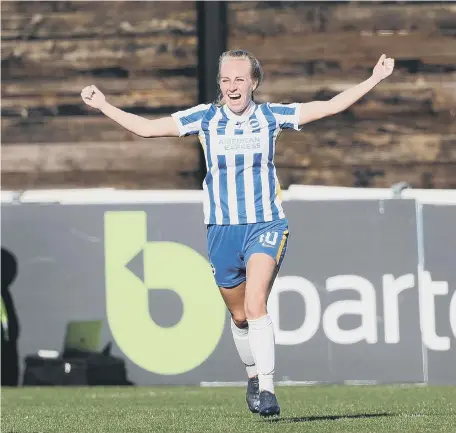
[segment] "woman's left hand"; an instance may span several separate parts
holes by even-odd
[[[373,70],[373,74],[372,75],[379,81],[380,81],[386,78],[392,74],[394,67],[394,59],[392,58],[387,58],[385,54],[383,54],[375,66]]]

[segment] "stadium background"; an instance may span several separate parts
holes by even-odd
[[[111,103],[125,110],[152,117],[161,116],[198,103],[198,37],[197,10],[195,2],[162,2],[2,1],[2,189],[95,187],[200,189],[200,147],[194,138],[146,140],[125,131],[81,102],[80,91],[85,85],[95,84],[107,95]],[[265,70],[265,79],[257,94],[258,101],[288,102],[327,98],[368,77],[382,52],[396,59],[394,74],[346,112],[306,126],[300,134],[284,133],[277,150],[278,177],[285,189],[291,184],[385,187],[406,179],[415,188],[456,188],[456,116],[455,6],[449,2],[248,2],[226,3],[227,48],[245,48],[258,56]],[[216,57],[207,60],[216,65]]]
[[[79,91],[88,84],[96,84],[116,107],[153,118],[196,104],[214,88],[204,76],[214,70],[218,58],[206,56],[221,46],[251,50],[262,62],[266,77],[256,96],[258,101],[293,102],[326,99],[366,78],[382,52],[396,59],[395,73],[347,112],[308,125],[299,133],[282,133],[277,151],[278,176],[289,200],[285,204],[296,228],[302,220],[311,231],[300,230],[283,272],[308,277],[318,292],[324,310],[334,301],[355,299],[350,295],[327,294],[323,287],[330,277],[349,271],[373,283],[378,311],[378,342],[343,345],[331,340],[320,328],[311,342],[291,347],[278,344],[278,379],[286,386],[289,379],[344,384],[370,384],[370,390],[338,388],[280,389],[289,414],[284,423],[253,425],[245,412],[240,389],[182,391],[173,387],[109,390],[23,389],[18,393],[2,389],[2,422],[8,431],[73,431],[77,421],[80,431],[240,431],[289,431],[299,421],[299,431],[333,431],[334,419],[342,431],[454,431],[454,390],[435,387],[454,383],[456,305],[454,263],[456,254],[454,238],[456,171],[456,6],[451,2],[386,1],[290,2],[213,2],[210,8],[194,2],[3,1],[1,5],[2,43],[2,297],[17,308],[19,323],[19,374],[23,373],[24,357],[40,348],[60,348],[67,320],[105,314],[104,257],[108,238],[102,216],[104,212],[147,211],[147,240],[179,240],[204,255],[199,201],[189,190],[199,190],[204,173],[199,144],[192,138],[146,140],[129,133],[82,103]],[[187,374],[167,376],[140,367],[127,358],[128,375],[140,384],[199,384],[242,379],[243,373],[225,328],[222,341],[209,360]],[[413,276],[415,286],[398,297],[401,324],[388,330],[400,336],[400,344],[386,344],[387,332],[383,290],[390,274],[394,277]],[[419,305],[425,271],[429,271],[441,296],[435,299],[435,322],[430,324],[438,339],[424,339]],[[289,329],[297,328],[305,306],[295,294],[280,307]],[[120,197],[130,203],[87,208],[81,201],[118,200],[105,191],[76,191],[82,188],[115,188],[131,190]],[[19,275],[5,294],[3,247],[17,260]],[[178,202],[183,197],[182,213],[191,219],[181,232],[171,204],[160,206],[164,199]],[[406,181],[414,189],[405,191],[400,202],[389,201],[391,185]],[[432,385],[424,389],[405,390],[371,385],[400,382]],[[202,25],[215,29],[218,38],[205,38],[206,63],[201,65]],[[301,185],[357,188],[342,193],[338,190],[299,189]],[[221,41],[225,30],[208,11],[226,13],[226,41]],[[114,354],[126,358],[107,327],[102,339],[114,342]],[[129,270],[144,280],[147,269],[129,262]],[[2,328],[2,385],[4,385],[5,347]],[[165,302],[160,321],[175,310]],[[445,348],[434,349],[428,342],[445,342]],[[58,267],[49,266],[48,257],[57,257]],[[92,238],[105,240],[98,245],[87,243]],[[346,320],[344,326],[353,327],[359,322]],[[156,190],[150,193],[135,195],[137,190]],[[91,407],[100,398],[108,403]],[[60,206],[58,200],[79,205]],[[56,195],[43,189],[59,189]],[[9,191],[26,191],[20,196]]]

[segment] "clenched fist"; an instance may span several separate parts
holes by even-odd
[[[394,59],[392,58],[387,58],[385,54],[383,54],[375,66],[373,70],[373,74],[372,74],[379,82],[387,77],[392,74],[394,67]]]
[[[84,88],[81,93],[81,97],[86,104],[96,109],[101,109],[106,102],[105,96],[96,86],[92,85]]]

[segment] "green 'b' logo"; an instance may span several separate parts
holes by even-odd
[[[211,355],[222,335],[225,319],[225,308],[213,278],[211,268],[207,260],[190,247],[175,242],[147,242],[147,217],[144,211],[124,212],[105,212],[105,260],[107,317],[112,334],[119,347],[134,363],[147,370],[159,374],[180,374],[192,370],[203,362]],[[161,327],[154,322],[149,313],[148,290],[173,290],[181,299],[183,306],[182,319],[173,327]],[[143,281],[126,267],[137,255],[143,253],[144,275]]]

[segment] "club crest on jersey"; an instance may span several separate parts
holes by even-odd
[[[250,119],[248,122],[248,128],[252,130],[255,130],[260,128],[260,122],[256,119]]]
[[[278,232],[268,232],[264,234],[263,234],[259,237],[259,241],[263,247],[272,247],[276,245],[278,237]]]

